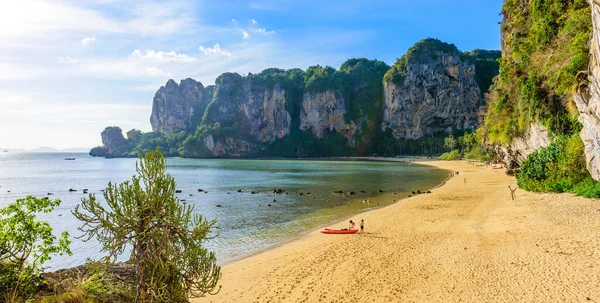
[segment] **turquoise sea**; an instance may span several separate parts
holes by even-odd
[[[177,195],[185,203],[194,205],[196,211],[211,219],[216,218],[219,226],[218,237],[208,242],[207,246],[216,253],[220,264],[240,258],[298,236],[311,230],[348,217],[360,220],[359,213],[368,209],[388,205],[417,189],[426,190],[440,184],[448,176],[446,171],[411,163],[362,161],[274,160],[189,159],[171,158],[167,160],[169,172],[176,180],[178,189],[183,192]],[[68,153],[10,153],[0,153],[0,207],[31,194],[42,198],[51,192],[50,198],[61,198],[62,204],[53,212],[43,216],[53,227],[56,233],[66,230],[73,236],[79,235],[77,228],[80,224],[70,213],[84,195],[81,189],[88,189],[89,193],[103,199],[101,190],[105,188],[109,181],[120,182],[130,179],[135,172],[135,159],[115,159],[93,158],[86,154]],[[71,257],[55,257],[46,264],[50,270],[75,266],[84,263],[87,258],[97,259],[104,255],[97,243],[73,239]],[[284,194],[273,194],[274,187],[286,190]],[[345,194],[334,194],[333,190],[342,190]],[[361,203],[368,198],[371,204]],[[71,162],[66,157],[76,157]],[[199,187],[207,193],[198,192]],[[77,192],[68,192],[71,187]],[[347,194],[354,190],[354,195]]]

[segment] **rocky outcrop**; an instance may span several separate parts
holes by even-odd
[[[289,134],[291,121],[291,117],[286,108],[285,91],[278,82],[269,87],[259,83],[254,83],[252,78],[241,76],[235,73],[226,73],[219,76],[213,100],[206,110],[204,123],[210,125],[218,122],[220,127],[232,129],[238,135],[250,141],[255,141],[265,143],[270,143]]]
[[[121,128],[116,126],[106,127],[101,134],[102,143],[103,143],[106,157],[115,157],[124,155],[128,146],[128,142],[123,135]]]
[[[175,81],[170,80],[156,92],[153,100],[152,113],[150,119],[153,131],[164,133],[182,130],[192,130],[199,125],[197,120],[193,123],[192,118],[197,110],[201,109],[203,115],[203,110],[211,99],[205,98],[205,90],[203,84],[189,78],[182,81],[178,85]]]
[[[105,157],[106,155],[106,151],[104,147],[105,146],[99,146],[92,148],[89,153],[90,156],[95,157]]]
[[[391,129],[393,135],[397,138],[404,138],[415,139],[441,132],[450,132],[455,129],[462,130],[472,130],[477,127],[478,119],[478,112],[481,102],[481,92],[475,80],[475,66],[473,60],[464,57],[454,46],[432,39],[426,39],[414,46],[388,73],[395,73],[395,75],[386,75],[384,92],[385,98],[382,129]]]
[[[351,143],[357,129],[356,125],[351,120],[349,124],[345,122],[346,106],[342,94],[337,90],[328,90],[320,93],[314,93],[306,92],[303,97],[302,108],[300,115],[300,128],[304,130],[310,130],[319,138],[323,138],[327,132],[335,131],[345,137]]]
[[[519,166],[525,159],[530,154],[540,149],[549,145],[551,141],[547,128],[538,122],[530,125],[528,132],[524,135],[513,139],[508,146],[498,146],[499,149],[503,157],[503,161],[506,165],[508,174],[510,173],[519,167]]]
[[[583,127],[580,133],[580,135],[584,143],[584,151],[587,162],[587,168],[593,178],[600,181],[600,5],[597,1],[589,0],[588,1],[592,9],[592,22],[593,26],[590,44],[590,59],[588,75],[588,82],[579,86],[574,97],[575,103],[579,112],[578,118]],[[583,77],[587,75],[579,74]]]
[[[231,136],[217,139],[211,134],[209,134],[204,138],[203,142],[207,150],[215,157],[238,157],[243,156],[260,149],[257,145],[244,140],[232,137]]]
[[[305,71],[298,69],[285,70],[274,68],[267,69],[258,74],[240,75],[236,73],[224,73],[217,78],[214,86],[205,87],[195,80],[185,79],[178,84],[171,79],[155,93],[150,121],[153,131],[163,134],[177,132],[166,137],[155,134],[137,134],[128,140],[129,150],[121,153],[128,156],[134,150],[148,150],[148,142],[160,142],[169,155],[192,157],[236,157],[240,156],[303,157],[362,155],[384,152],[398,152],[400,143],[381,131],[392,130],[394,137],[416,139],[445,131],[473,129],[476,125],[479,107],[482,97],[475,78],[477,61],[487,76],[493,75],[484,60],[493,61],[493,54],[483,51],[461,54],[454,46],[432,39],[427,39],[413,47],[411,53],[403,56],[404,61],[392,67],[399,77],[386,78],[391,67],[381,61],[362,58],[349,59],[340,66],[339,70],[326,66],[311,66]],[[440,50],[430,52],[427,46],[441,46]],[[479,82],[484,83],[490,78],[482,77]],[[105,144],[108,154],[111,144]]]

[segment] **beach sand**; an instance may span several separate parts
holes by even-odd
[[[512,302],[600,302],[600,201],[576,197],[570,194],[539,194],[516,190],[516,201],[511,200],[508,185],[514,188],[517,180],[504,174],[504,170],[493,170],[488,166],[476,166],[461,162],[431,161],[424,164],[461,172],[430,194],[423,194],[402,200],[392,205],[357,215],[352,218],[355,222],[365,219],[366,235],[324,235],[316,231],[283,245],[223,266],[222,288],[218,295],[196,299],[192,302]],[[345,221],[329,226],[333,228],[347,227]]]

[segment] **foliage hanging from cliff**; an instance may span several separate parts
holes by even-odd
[[[548,191],[553,192],[572,192],[587,197],[600,198],[600,183],[593,180],[586,168],[585,157],[583,157],[583,142],[577,133],[570,136],[564,135],[559,136],[547,147],[535,152],[528,156],[521,166],[517,178],[519,187],[529,191],[544,192]]]
[[[488,138],[493,142],[507,144],[515,137],[524,134],[532,122],[541,122],[554,134],[570,134],[578,129],[577,123],[567,109],[574,109],[571,98],[572,90],[578,83],[576,77],[578,72],[587,70],[589,59],[588,41],[591,30],[591,10],[586,0],[505,0],[502,10],[504,18],[501,28],[503,39],[503,56],[500,62],[500,74],[497,78],[487,113],[485,127]]]
[[[475,67],[476,71],[475,75],[475,79],[480,89],[482,94],[485,94],[489,89],[493,82],[494,77],[495,77],[499,74],[499,70],[500,64],[498,60],[501,58],[501,51],[493,50],[488,50],[476,49],[472,51],[464,54],[469,58],[475,60]]]
[[[157,150],[140,157],[136,167],[138,175],[119,185],[109,183],[104,195],[106,203],[99,202],[93,194],[83,200],[75,209],[72,214],[84,224],[80,227],[85,241],[95,238],[103,247],[103,251],[109,253],[103,261],[113,262],[131,246],[132,248],[131,258],[136,267],[136,283],[137,289],[136,302],[187,302],[189,297],[197,297],[214,291],[221,276],[220,267],[216,265],[216,256],[202,245],[210,237],[215,228],[216,221],[210,221],[195,213],[193,207],[180,204],[175,195],[175,182],[172,176],[166,173],[166,160],[160,152]]]

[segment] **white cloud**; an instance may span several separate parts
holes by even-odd
[[[48,69],[38,66],[34,66],[27,64],[20,64],[17,62],[4,62],[0,61],[0,81],[22,81],[39,79],[49,75],[50,74]]]
[[[187,55],[182,53],[180,54],[173,51],[169,52],[149,50],[148,49],[144,55],[140,50],[137,49],[132,52],[131,57],[134,58],[146,59],[151,60],[155,60],[161,62],[194,62],[198,60],[197,58],[191,57]]]
[[[0,12],[0,37],[20,39],[49,36],[50,32],[54,38],[60,33],[74,32],[79,33],[102,33],[135,34],[155,36],[172,34],[178,32],[195,20],[189,16],[190,9],[183,3],[172,3],[165,5],[160,3],[140,2],[125,2],[115,7],[116,13],[128,17],[124,18],[114,18],[99,10],[88,8],[83,1],[73,1],[19,0],[3,6]]]
[[[75,64],[81,61],[77,58],[72,57],[68,56],[60,56],[58,59],[58,63],[63,64]]]
[[[275,34],[275,31],[268,31],[264,28],[257,28],[259,29],[254,30],[258,33],[266,35],[271,35]]]
[[[96,41],[96,37],[87,37],[83,39],[82,38],[81,43],[82,45],[87,46],[95,42]]]
[[[150,67],[152,68],[147,68],[146,70],[149,75],[155,77],[162,77],[160,76],[167,77],[172,77],[172,74],[164,71],[160,69],[155,67]]]
[[[198,49],[201,51],[206,55],[220,55],[225,56],[231,58],[232,56],[230,52],[224,49],[223,50],[217,42],[212,48],[206,48],[201,45]]]
[[[249,35],[247,31],[245,30],[242,31],[243,39],[248,39],[249,37]]]
[[[237,23],[237,20],[233,18],[232,17],[231,22],[236,23]]]
[[[254,25],[258,24],[258,23],[255,19],[251,19],[249,22]]]

